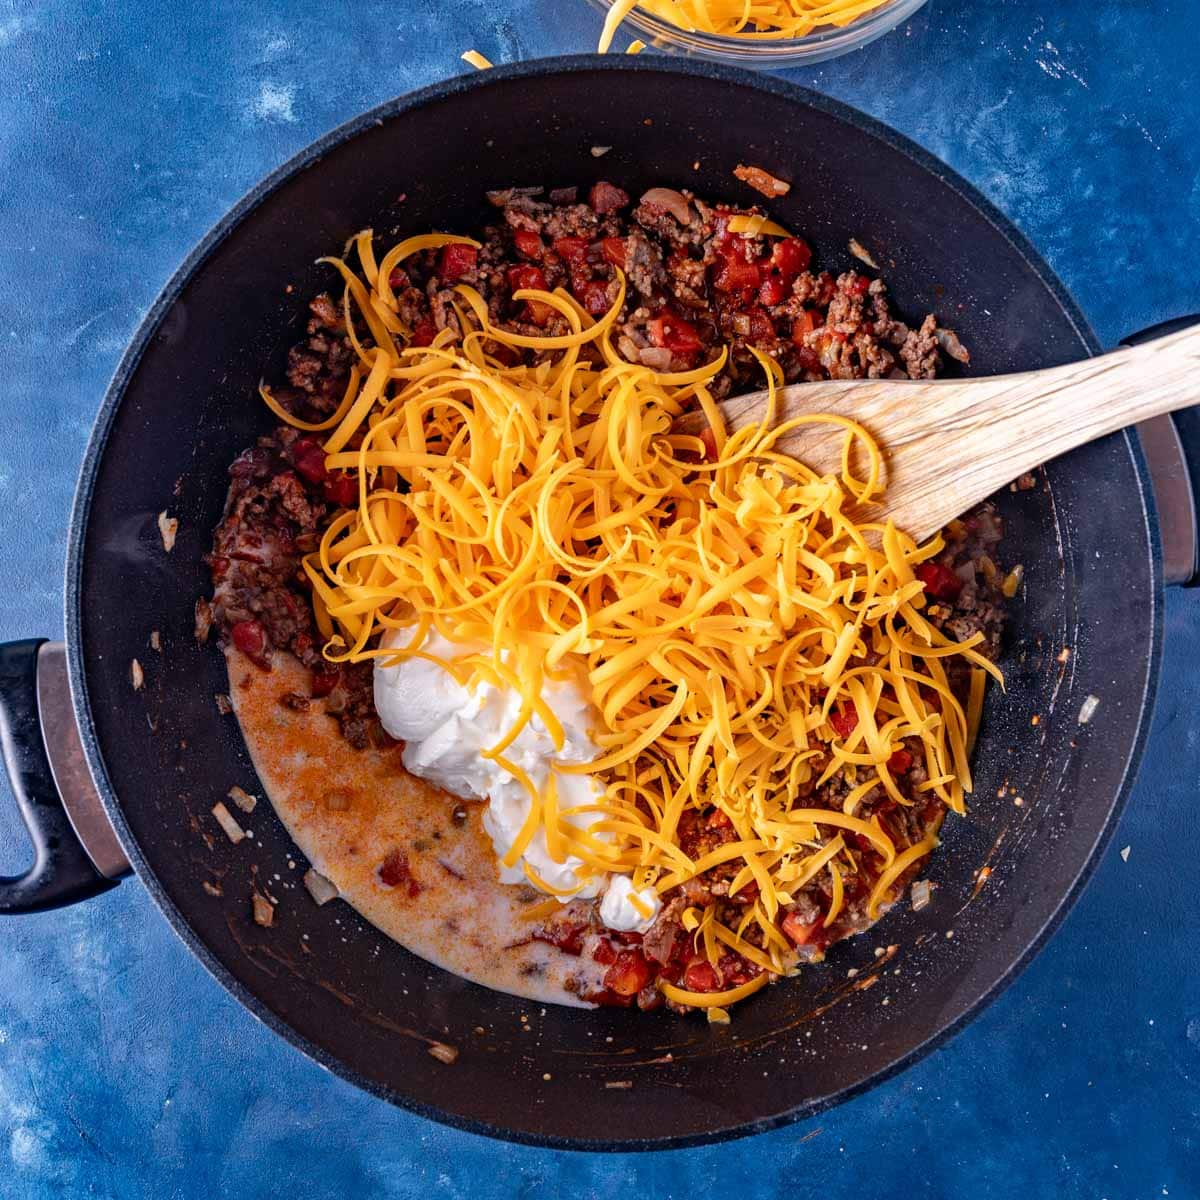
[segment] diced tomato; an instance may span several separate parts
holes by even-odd
[[[575,290],[579,300],[588,313],[594,316],[603,316],[610,307],[608,295],[608,283],[602,280],[588,280]]]
[[[630,202],[630,197],[625,191],[605,181],[600,181],[593,186],[589,194],[589,204],[597,214],[606,214],[627,206]]]
[[[379,867],[377,873],[380,883],[389,888],[398,888],[403,887],[410,899],[417,896],[422,889],[418,880],[413,876],[406,856],[402,850],[394,849],[388,853]]]
[[[615,960],[617,956],[617,951],[611,942],[605,939],[597,944],[593,952],[593,957],[595,961],[601,965],[611,965]]]
[[[821,326],[822,322],[821,314],[814,310],[808,308],[802,315],[793,322],[792,333],[792,341],[799,347],[804,348],[804,340],[805,336]]]
[[[640,946],[643,941],[643,935],[635,931],[614,931],[611,936],[617,941],[625,945],[631,945]]]
[[[548,285],[543,271],[538,267],[519,265],[508,268],[507,277],[510,289],[514,292],[524,289],[546,291]],[[529,321],[542,327],[547,324],[555,312],[552,307],[540,301],[526,301],[526,310]]]
[[[758,290],[761,280],[761,272],[758,266],[735,257],[723,258],[715,271],[712,282],[715,289],[727,293]]]
[[[888,759],[887,766],[890,772],[897,774],[901,774],[909,770],[912,765],[913,759],[912,754],[908,751],[902,748],[894,752]]]
[[[312,678],[311,691],[313,698],[321,698],[330,694],[337,686],[340,680],[340,672],[336,669],[324,669],[314,672]]]
[[[858,716],[856,710],[852,707],[841,709],[834,709],[829,716],[830,723],[839,736],[843,738],[849,737],[858,724]]]
[[[771,267],[786,277],[793,278],[806,269],[811,261],[812,253],[807,243],[797,238],[785,238],[774,244],[770,261]]]
[[[561,237],[553,240],[553,249],[566,263],[573,266],[581,264],[586,261],[589,245],[586,239],[579,237]]]
[[[808,944],[817,929],[820,922],[804,923],[795,912],[786,915],[781,924],[782,931],[796,947]]]
[[[650,338],[655,346],[669,349],[673,354],[689,354],[701,350],[703,343],[696,327],[689,322],[673,314],[664,313],[648,322],[647,329]]]
[[[339,472],[325,479],[323,490],[326,500],[341,507],[350,507],[355,501],[358,495],[358,483],[353,475],[343,472]]]
[[[767,275],[762,281],[759,291],[759,297],[762,304],[768,307],[773,307],[783,302],[788,293],[787,284],[781,275],[773,272]]]
[[[541,260],[545,249],[544,243],[539,235],[529,231],[519,230],[514,233],[514,241],[517,252],[527,258],[534,260]]]
[[[397,267],[392,270],[389,276],[389,285],[393,290],[409,286],[409,278],[406,272],[401,268]]]
[[[726,812],[720,809],[716,809],[707,819],[705,824],[708,829],[726,828],[731,825],[731,820]],[[711,433],[711,428],[705,431]]]
[[[716,970],[707,961],[700,961],[688,965],[683,978],[685,988],[690,991],[701,992],[717,991],[722,984]]]
[[[639,950],[626,950],[618,953],[615,960],[606,973],[604,979],[605,988],[620,996],[634,996],[651,981],[653,972],[649,963]]]
[[[516,265],[508,268],[507,277],[510,289],[514,291],[525,289],[546,290],[547,284],[545,276],[541,268],[527,265]]]
[[[435,338],[438,331],[432,318],[425,318],[415,327],[409,344],[414,347],[423,347],[431,345]]]
[[[292,446],[290,453],[296,471],[310,483],[321,483],[326,479],[325,453],[319,442],[310,436],[298,439]]]
[[[261,623],[256,620],[236,622],[231,629],[231,637],[237,649],[243,653],[253,658],[260,658],[265,648],[265,632]]]
[[[627,262],[627,247],[625,239],[618,237],[607,237],[601,240],[601,249],[604,259],[611,264],[624,270]]]
[[[438,271],[443,283],[453,283],[476,268],[479,251],[474,247],[463,244],[449,244],[442,248]]]
[[[587,923],[563,919],[546,924],[535,931],[532,935],[533,939],[552,945],[571,956],[579,956],[582,951],[582,943],[588,929]]]
[[[856,274],[852,280],[848,285],[846,290],[853,295],[862,295],[868,291],[870,284],[870,279],[865,276]]]
[[[914,573],[924,586],[926,593],[936,599],[952,601],[956,599],[962,590],[963,582],[950,568],[941,562],[932,561],[919,564]]]

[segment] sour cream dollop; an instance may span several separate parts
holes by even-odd
[[[531,799],[523,785],[495,761],[482,756],[514,726],[522,705],[517,692],[481,680],[468,689],[437,663],[415,656],[390,666],[377,659],[374,674],[374,700],[384,730],[406,744],[401,758],[408,771],[460,797],[487,801],[482,821],[500,863],[511,849],[530,811]],[[589,763],[601,753],[590,734],[596,715],[581,687],[574,680],[545,680],[541,696],[563,727],[563,745],[558,749],[536,713],[503,753],[542,792],[553,773],[560,811],[587,804],[604,794],[600,781],[590,774],[564,774],[556,767]],[[589,900],[604,892],[600,918],[613,929],[646,933],[662,906],[652,887],[636,891],[625,875],[580,876],[581,859],[569,854],[559,863],[549,854],[544,829],[539,828],[520,859],[512,867],[499,866],[503,883],[529,882],[524,865],[550,887]],[[449,661],[484,649],[451,642],[432,630],[420,648],[429,655]],[[413,631],[399,628],[386,634],[381,644],[386,648],[408,646]],[[562,819],[583,828],[595,820],[595,814],[568,814]],[[634,894],[647,916],[630,900]]]
[[[617,931],[645,933],[652,927],[661,908],[661,902],[653,888],[636,889],[628,875],[614,875],[609,882],[600,906],[600,916],[605,925]]]

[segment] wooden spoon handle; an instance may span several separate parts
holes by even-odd
[[[1007,376],[922,382],[873,380],[833,381],[792,385],[779,391],[776,424],[805,413],[834,413],[855,419],[877,439],[885,453],[887,491],[882,509],[913,536],[922,539],[1025,472],[1087,442],[1137,422],[1200,402],[1200,326],[1193,326],[1148,343],[1058,367]],[[821,472],[839,470],[845,433],[838,427],[805,426],[782,437],[776,447]],[[763,419],[766,395],[757,393],[727,400],[720,404],[732,429]]]

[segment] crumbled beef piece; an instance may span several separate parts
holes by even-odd
[[[660,250],[641,231],[633,230],[625,239],[625,270],[633,286],[643,297],[650,298],[664,286],[666,278]]]
[[[936,377],[941,361],[938,340],[936,336],[937,325],[936,318],[931,314],[926,316],[918,331],[910,331],[900,349],[900,355],[908,375],[914,379],[931,379]]]

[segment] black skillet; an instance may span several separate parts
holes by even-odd
[[[930,864],[936,899],[919,913],[902,903],[874,932],[834,949],[826,963],[743,1004],[728,1029],[663,1014],[542,1008],[473,986],[408,955],[339,903],[318,910],[298,888],[266,931],[250,921],[251,868],[281,874],[297,853],[268,809],[254,815],[255,840],[232,847],[208,813],[232,784],[258,788],[236,723],[213,705],[227,684],[219,652],[192,641],[192,605],[208,584],[200,559],[222,506],[227,463],[270,423],[253,390],[301,329],[305,298],[330,282],[314,260],[368,224],[384,237],[432,229],[473,230],[487,217],[484,190],[514,184],[566,185],[611,178],[634,193],[653,184],[685,185],[710,198],[756,200],[730,173],[738,163],[756,164],[795,182],[773,213],[813,242],[821,267],[845,269],[851,236],[873,249],[905,314],[936,311],[961,334],[979,374],[1048,366],[1099,350],[1081,314],[1030,245],[971,187],[914,145],[847,107],[781,82],[707,64],[586,57],[529,63],[460,78],[382,106],[327,136],[264,182],[203,241],[163,292],[126,353],[99,415],[78,488],[67,578],[67,650],[18,642],[0,653],[4,748],[38,853],[28,876],[0,881],[0,911],[50,907],[102,891],[131,864],[182,938],[238,999],[296,1046],[361,1087],[437,1120],[512,1139],[560,1146],[628,1149],[692,1143],[767,1129],[847,1098],[928,1053],[1014,979],[1080,892],[1127,796],[1145,738],[1160,656],[1163,571],[1154,501],[1137,439],[1115,435],[1052,464],[1035,491],[997,496],[1008,525],[1007,560],[1026,565],[1004,661],[1008,693],[990,692],[977,757],[978,787],[970,819],[948,821],[945,846]],[[175,551],[165,555],[154,519],[165,508],[181,519]],[[431,1040],[457,1048],[452,1065],[429,1054]],[[132,690],[129,665],[136,656],[146,669],[143,690]],[[1100,699],[1090,724],[1077,720],[1091,695]],[[1190,513],[1190,495],[1181,490],[1170,515]],[[68,664],[78,749],[64,683]],[[161,630],[161,655],[146,643]]]

